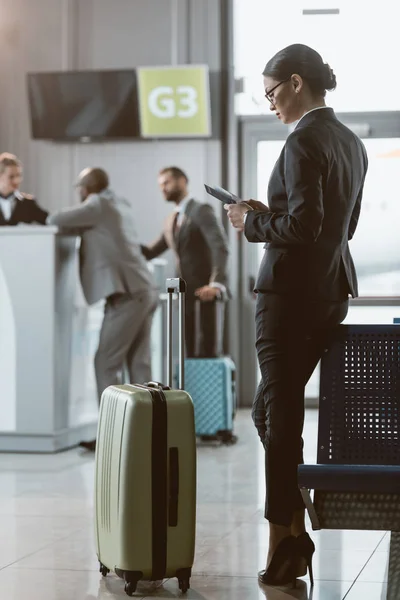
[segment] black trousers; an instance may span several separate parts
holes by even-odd
[[[265,450],[266,497],[265,508],[265,518],[274,524],[290,527],[294,511],[305,508],[297,484],[297,466],[303,462],[303,445],[302,434],[304,422],[304,403],[305,387],[329,342],[331,331],[347,317],[348,301],[332,303],[317,302],[274,294],[258,293],[256,307],[256,344],[258,360],[262,376],[253,405],[252,417]]]
[[[186,318],[185,330],[186,348],[186,357],[191,358],[196,356],[195,349],[196,338],[198,337],[199,345],[199,357],[211,357],[215,356],[216,337],[216,302],[200,302],[200,328],[196,332],[195,321],[195,295],[187,293],[185,314]]]

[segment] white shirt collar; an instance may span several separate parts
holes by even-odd
[[[175,211],[179,213],[184,213],[186,209],[188,204],[192,198],[190,195],[186,195],[181,201],[175,208]]]
[[[4,198],[0,198],[0,208],[6,221],[10,221],[13,211],[15,207],[16,199],[22,198],[21,194],[17,191],[12,194],[6,199]]]
[[[297,127],[297,126],[305,116],[312,112],[317,110],[331,108],[327,106],[321,106],[312,109],[303,114],[302,116],[297,122],[293,123],[291,128],[294,129]]]
[[[16,199],[22,199],[23,197],[21,193],[17,190],[15,191],[10,193],[8,197],[6,198],[1,197],[2,200],[9,201],[13,201]]]

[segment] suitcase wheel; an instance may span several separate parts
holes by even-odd
[[[126,595],[132,597],[136,590],[139,580],[143,578],[143,573],[140,571],[123,571],[119,569],[115,569],[117,575],[125,579],[125,591]]]
[[[129,583],[125,583],[125,592],[127,596],[132,597],[134,594],[136,590],[137,584],[136,582],[127,582]]]
[[[219,439],[217,435],[201,435],[200,437],[201,441],[206,442],[218,441],[218,439]]]
[[[103,577],[106,577],[110,572],[110,571],[106,566],[101,563],[100,564],[100,568],[99,570]]]
[[[229,430],[224,430],[226,431],[219,431],[217,434],[218,438],[221,442],[223,444],[228,445],[232,445],[236,444],[238,440],[237,436],[233,434],[233,432]]]
[[[184,569],[179,569],[176,573],[176,577],[178,578],[179,588],[184,595],[189,589],[190,587],[191,568],[182,568]]]
[[[190,580],[188,579],[180,579],[179,582],[179,588],[182,592],[184,594],[189,590],[190,586]]]

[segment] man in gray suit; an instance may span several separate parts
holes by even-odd
[[[176,254],[177,274],[187,282],[186,309],[186,353],[189,358],[195,355],[195,334],[199,336],[200,356],[214,356],[216,340],[214,306],[212,302],[219,293],[227,289],[227,274],[228,246],[225,234],[217,220],[213,208],[208,204],[201,203],[192,198],[188,190],[188,177],[179,167],[168,167],[160,171],[158,179],[159,186],[166,200],[175,204],[176,208],[166,220],[160,237],[151,245],[142,247],[142,252],[148,260],[155,258],[169,248]],[[195,332],[195,297],[201,299],[201,331]]]
[[[95,370],[99,402],[104,388],[121,382],[123,368],[127,366],[131,382],[143,383],[151,379],[151,363],[150,340],[152,320],[158,301],[158,295],[151,275],[139,246],[133,215],[133,207],[127,200],[117,197],[109,187],[109,180],[106,172],[98,168],[87,168],[79,176],[77,186],[82,201],[79,206],[63,210],[49,217],[48,222],[61,228],[78,230],[81,235],[80,258],[80,276],[84,295],[89,305],[105,299],[105,312],[95,359]],[[85,442],[80,445],[93,450],[96,442]]]

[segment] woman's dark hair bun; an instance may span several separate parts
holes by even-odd
[[[336,87],[337,83],[336,80],[336,76],[332,69],[331,68],[328,63],[324,63],[324,67],[326,75],[325,76],[325,89],[329,91],[333,91]]]
[[[289,78],[294,74],[300,75],[308,84],[312,93],[318,96],[325,96],[326,90],[330,91],[336,89],[336,77],[333,71],[327,63],[324,63],[319,53],[310,47],[303,44],[293,44],[281,50],[270,59],[264,70],[263,75],[271,77],[277,81],[283,81]]]

